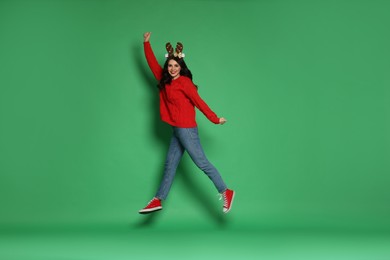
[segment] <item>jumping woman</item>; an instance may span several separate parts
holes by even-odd
[[[158,83],[160,104],[160,110],[161,120],[171,125],[173,131],[165,163],[163,179],[155,196],[139,213],[144,214],[154,212],[162,209],[161,201],[166,199],[174,178],[177,167],[185,150],[189,154],[194,163],[209,177],[222,197],[224,202],[223,207],[223,212],[226,213],[231,209],[235,193],[233,190],[228,189],[217,169],[208,161],[199,140],[197,124],[195,120],[195,107],[199,109],[212,123],[221,125],[227,122],[225,118],[217,116],[201,98],[198,93],[197,88],[192,81],[192,74],[184,61],[183,45],[179,42],[174,50],[170,43],[165,44],[168,52],[167,57],[163,68],[159,65],[149,42],[152,33],[148,32],[144,34],[144,50],[147,62]]]

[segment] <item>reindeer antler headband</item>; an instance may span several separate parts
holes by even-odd
[[[182,53],[183,48],[183,44],[179,42],[178,41],[175,50],[175,52],[170,42],[169,42],[167,43],[166,44],[166,50],[169,52],[164,56],[167,58],[171,57],[175,57],[182,58],[186,56],[184,55],[186,54]]]

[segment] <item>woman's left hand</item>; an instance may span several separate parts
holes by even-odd
[[[222,116],[219,120],[219,124],[223,125],[223,124],[227,122],[227,120],[223,117]]]

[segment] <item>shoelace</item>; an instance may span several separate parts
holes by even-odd
[[[219,200],[223,200],[222,199],[224,200],[224,205],[222,206],[227,207],[228,204],[227,199],[225,195],[225,193],[220,193],[216,195],[219,196]]]
[[[147,205],[149,206],[154,200],[158,200],[158,199],[154,197],[155,198],[151,199]]]

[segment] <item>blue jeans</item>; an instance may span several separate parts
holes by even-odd
[[[160,199],[165,200],[171,187],[176,171],[178,165],[183,155],[184,151],[187,151],[193,161],[212,181],[219,193],[224,192],[227,188],[216,168],[208,161],[201,146],[197,127],[193,128],[183,128],[173,127],[173,133],[170,144],[166,160],[165,162],[164,175],[158,191],[156,197]]]

